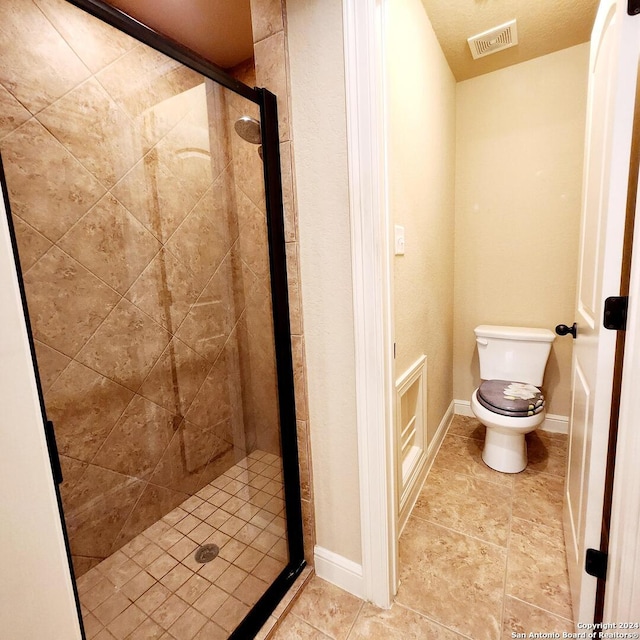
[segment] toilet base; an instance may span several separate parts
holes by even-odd
[[[507,433],[491,427],[487,427],[485,437],[485,441],[482,456],[483,461],[494,470],[505,473],[518,473],[524,470],[527,465],[527,448],[524,433]]]

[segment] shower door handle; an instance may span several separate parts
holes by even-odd
[[[47,420],[45,424],[45,434],[54,480],[57,484],[61,484],[63,481],[63,477],[59,455],[54,429],[52,421]]]

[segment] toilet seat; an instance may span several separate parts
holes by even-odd
[[[544,396],[539,388],[530,384],[504,380],[485,380],[477,390],[477,400],[487,410],[500,415],[517,418],[533,416],[543,411],[545,406]]]

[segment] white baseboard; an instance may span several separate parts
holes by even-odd
[[[427,466],[430,467],[442,443],[453,418],[455,413],[455,402],[453,400],[445,412],[431,443],[429,445],[427,455],[428,457]]]
[[[454,407],[454,415],[460,415],[470,417],[474,417],[470,405],[470,401],[464,400],[460,400],[456,399],[453,401]]]
[[[540,430],[553,433],[568,434],[569,421],[569,417],[553,414],[547,414],[543,423],[539,428]],[[470,406],[470,401],[457,399],[453,401],[455,414],[464,416],[473,417],[473,413]]]
[[[552,414],[546,414],[545,420],[540,428],[542,430],[548,432],[563,434],[568,434],[569,430],[569,416],[564,416]]]
[[[315,573],[321,578],[337,586],[362,599],[365,599],[365,594],[362,565],[352,561],[342,556],[317,545],[314,547],[314,557]]]
[[[425,462],[421,470],[420,477],[416,485],[416,489],[402,511],[399,516],[398,529],[398,538],[400,537],[417,500],[423,485],[429,472],[454,416],[454,402],[452,401],[442,418],[437,430],[428,446]]]

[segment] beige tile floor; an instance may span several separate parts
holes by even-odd
[[[280,457],[256,450],[122,548],[78,579],[78,586],[87,640],[224,640],[287,564],[287,552]],[[195,550],[206,542],[220,546],[219,555],[210,563],[200,564],[194,558]]]
[[[561,632],[573,630],[566,563],[561,525],[563,480],[566,458],[566,436],[541,432],[528,436],[529,465],[523,473],[511,475],[496,472],[485,466],[480,457],[485,429],[474,419],[456,416],[438,454],[415,507],[400,540],[400,587],[393,607],[387,611],[381,610],[316,577],[311,579],[287,615],[283,617],[273,636],[274,640],[334,640],[421,639],[450,640],[468,638],[474,640],[507,640],[515,632]]]

